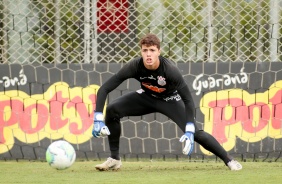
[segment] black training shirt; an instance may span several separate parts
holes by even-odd
[[[98,112],[102,112],[104,107],[105,101],[108,94],[110,92],[120,85],[125,79],[133,78],[139,81],[143,90],[148,94],[158,98],[164,98],[179,93],[185,105],[187,115],[187,122],[194,122],[194,106],[192,98],[186,83],[183,78],[179,70],[173,62],[161,56],[160,57],[160,66],[155,70],[149,70],[145,68],[142,57],[136,58],[130,61],[100,87],[97,95],[96,110]]]

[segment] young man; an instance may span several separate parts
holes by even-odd
[[[121,131],[120,119],[125,116],[139,116],[151,113],[158,112],[165,115],[177,124],[184,133],[179,142],[186,142],[182,153],[186,155],[191,155],[194,145],[194,140],[201,145],[207,150],[211,152],[223,160],[226,165],[232,170],[238,170],[242,169],[242,165],[237,161],[232,159],[214,137],[204,131],[199,129],[195,124],[194,103],[188,87],[179,70],[172,62],[165,58],[160,56],[160,42],[156,35],[152,34],[148,34],[140,40],[141,53],[142,57],[138,57],[132,60],[123,67],[119,72],[114,75],[100,87],[97,95],[96,108],[94,115],[94,124],[92,133],[94,137],[98,137],[108,135],[108,138],[111,155],[104,163],[95,166],[96,169],[101,171],[110,170],[116,170],[120,169],[122,164],[119,155],[119,142]],[[106,98],[109,92],[118,87],[125,79],[133,78],[139,81],[141,85],[141,89],[135,92],[131,92],[118,98],[108,105],[106,110],[105,123],[104,122],[103,110]]]

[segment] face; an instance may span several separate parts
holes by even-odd
[[[150,46],[142,45],[141,49],[142,59],[143,57],[143,62],[145,67],[150,70],[154,70],[158,68],[160,63],[159,58],[160,53],[160,49],[159,49],[155,46]]]

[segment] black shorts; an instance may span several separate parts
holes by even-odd
[[[106,124],[114,119],[119,119],[128,116],[139,116],[151,113],[157,112],[162,114],[166,116],[176,123],[183,132],[185,132],[185,127],[187,122],[185,122],[186,119],[185,108],[184,104],[180,97],[177,93],[165,98],[161,98],[155,97],[142,91],[143,90],[139,90],[135,92],[130,92],[116,99],[107,106],[106,116],[105,120]],[[195,124],[196,132],[198,129]]]

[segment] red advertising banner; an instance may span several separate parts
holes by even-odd
[[[104,32],[108,32],[106,33],[112,32],[119,33],[128,31],[128,0],[98,0],[97,3],[98,12],[97,10],[98,24],[98,31],[99,33]]]

